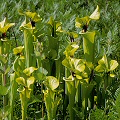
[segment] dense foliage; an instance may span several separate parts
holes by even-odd
[[[0,97],[0,119],[5,120],[41,120],[43,119],[48,120],[90,120],[120,120],[120,41],[119,43],[120,35],[120,22],[119,18],[120,14],[120,4],[119,0],[114,1],[112,0],[69,0],[20,0],[0,0],[0,17],[1,15],[0,24]]]

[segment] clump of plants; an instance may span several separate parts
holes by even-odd
[[[98,31],[94,30],[91,30],[93,24],[95,24],[96,20],[98,21],[100,17],[100,12],[98,4],[96,8],[91,15],[83,17],[76,17],[74,21],[75,23],[76,31],[69,30],[65,30],[61,22],[57,20],[51,16],[47,22],[36,12],[26,11],[19,10],[19,14],[25,19],[19,28],[20,31],[23,36],[23,44],[18,46],[16,39],[15,40],[17,46],[13,48],[12,45],[11,38],[7,36],[11,27],[16,25],[13,23],[9,23],[6,18],[0,22],[0,65],[1,63],[0,72],[1,83],[0,88],[0,94],[2,102],[2,105],[0,113],[0,119],[11,120],[16,119],[20,119],[24,120],[28,119],[44,119],[51,120],[55,119],[84,120],[96,120],[103,119],[107,120],[120,118],[119,113],[119,87],[114,90],[115,95],[110,102],[110,97],[112,93],[111,87],[113,83],[119,79],[116,73],[118,65],[117,60],[110,58],[105,50],[99,56],[99,48],[100,43],[98,41]],[[15,105],[19,101],[21,108],[19,107],[20,111],[18,110],[21,115],[17,115],[16,109]],[[11,61],[11,55],[15,59]]]

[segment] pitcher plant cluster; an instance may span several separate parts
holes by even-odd
[[[0,65],[0,76],[2,83],[0,86],[0,95],[2,96],[3,106],[0,112],[0,119],[5,120],[14,120],[14,106],[16,99],[20,100],[21,108],[21,119],[24,120],[29,119],[28,114],[29,105],[35,103],[39,103],[40,114],[38,119],[43,118],[49,120],[55,120],[58,113],[61,114],[61,119],[65,120],[65,119],[69,118],[69,120],[85,120],[90,119],[90,114],[92,109],[99,108],[106,108],[107,98],[107,89],[111,84],[113,79],[116,75],[114,71],[118,66],[118,61],[107,58],[105,51],[102,58],[98,60],[95,56],[96,52],[96,44],[97,39],[95,39],[96,31],[90,31],[89,27],[91,22],[94,22],[100,18],[99,5],[95,10],[90,16],[86,16],[81,18],[77,17],[75,21],[75,27],[80,32],[73,32],[62,29],[62,22],[56,21],[52,16],[47,23],[43,23],[41,17],[37,13],[28,11],[27,12],[19,11],[19,14],[23,16],[24,20],[19,29],[23,34],[23,46],[17,46],[16,48],[12,48],[11,40],[8,38],[7,33],[9,29],[15,25],[14,23],[9,23],[6,17],[0,24]],[[69,42],[67,42],[67,46],[64,46],[64,52],[60,52],[61,42],[59,38],[64,34],[68,36]],[[35,84],[39,85],[40,89],[39,98],[35,93]],[[79,49],[83,49],[82,57],[79,56]],[[42,26],[47,27],[48,31],[46,31],[40,28]],[[14,60],[11,64],[11,54],[14,56]],[[82,39],[78,41],[79,37],[80,35]],[[82,48],[79,46],[82,42]],[[16,96],[19,94],[18,98]]]

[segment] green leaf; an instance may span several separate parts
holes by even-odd
[[[47,87],[48,89],[55,90],[59,85],[59,80],[52,76],[47,76],[45,81],[44,82],[44,83]]]
[[[28,67],[30,68],[26,68],[23,72],[28,76],[29,76],[36,70],[38,69],[34,67]]]
[[[35,79],[39,81],[44,80],[46,76],[48,73],[48,71],[42,67],[40,67],[34,74]]]
[[[98,61],[98,64],[103,65],[105,65],[107,68],[108,70],[108,63],[106,55],[104,55],[101,60]]]
[[[35,103],[42,102],[42,101],[35,96],[33,95],[31,95],[31,98],[28,104],[28,106]]]
[[[88,98],[94,86],[94,84],[89,84],[83,83],[82,86],[82,99],[87,98]]]
[[[120,86],[118,84],[118,88],[116,90],[114,96],[116,100],[117,98],[120,94]]]
[[[92,63],[93,62],[86,62],[86,66],[91,69],[95,68],[94,67]]]
[[[21,30],[25,30],[23,29],[32,30],[34,29],[31,24],[30,22],[26,24],[26,21],[25,21],[21,24],[20,29]]]
[[[31,84],[32,85],[34,83],[35,79],[34,77],[29,77],[27,80],[27,86],[29,89]]]
[[[23,30],[25,25],[26,25],[26,18],[22,23],[20,27],[19,26],[20,30]],[[30,25],[30,28],[32,28],[32,25]]]
[[[115,77],[115,74],[110,74],[110,77]]]
[[[20,78],[16,78],[16,81],[17,83],[22,85],[25,86],[25,79],[22,77],[18,77]]]
[[[10,115],[11,111],[12,111],[12,107],[10,105],[6,105],[4,108],[4,112],[3,113],[3,108],[0,109],[0,120],[4,120],[7,119],[8,115]]]
[[[41,67],[34,73],[34,75],[35,79],[39,81],[43,81],[46,77],[46,76],[48,73],[49,72],[45,69]]]
[[[22,93],[23,94],[25,90],[25,87],[21,87],[21,85],[17,90],[17,91]]]
[[[22,52],[24,48],[24,46],[20,46],[13,49],[13,54],[17,55],[22,53]]]
[[[21,9],[19,9],[18,12],[20,15],[25,15],[23,10]]]
[[[94,62],[94,55],[95,49],[94,51],[95,37],[95,31],[91,32],[80,33],[83,37],[83,46],[85,58],[87,62]]]
[[[75,26],[79,28],[83,28],[84,25],[88,25],[90,21],[90,19],[87,15],[86,17],[80,18],[77,17],[75,22]]]
[[[24,15],[30,18],[31,18],[32,21],[37,22],[43,20],[39,17],[41,16],[35,12],[31,12],[29,11],[25,12],[21,10],[19,10],[19,14],[22,15]]]
[[[9,28],[15,25],[14,23],[7,23],[2,29],[0,26],[0,32],[2,33],[6,33]]]
[[[54,59],[57,58],[57,51],[55,49],[51,49],[49,53],[50,57],[50,58]]]
[[[53,118],[55,118],[56,117],[56,113],[58,105],[60,104],[61,98],[57,97],[53,103]]]
[[[90,116],[90,120],[112,120],[114,119],[109,119],[104,110],[96,108],[94,111],[93,109]],[[117,120],[119,119],[115,119],[113,120]]]
[[[56,22],[56,31],[59,32],[63,32],[62,27],[62,23],[60,22]]]
[[[4,73],[4,67],[0,66],[0,70],[3,75]]]
[[[21,72],[23,72],[24,66],[24,59],[20,58],[23,56],[17,56],[14,62],[13,67],[14,71],[19,74]]]
[[[6,33],[9,28],[15,25],[15,23],[8,23],[6,22],[6,18],[3,18],[5,19],[1,22],[0,23],[0,32],[2,33]]]
[[[62,62],[62,64],[66,67],[70,69],[71,67],[70,63],[69,60],[70,62],[70,57],[66,57]]]
[[[40,15],[35,12],[25,12],[25,15],[30,18],[35,22],[41,21],[42,19],[41,20]]]
[[[54,22],[53,17],[50,17],[50,20],[48,22],[49,26],[50,24],[52,28],[54,24]]]
[[[41,74],[47,75],[48,73],[48,71],[42,67],[41,66],[38,70],[38,72],[43,73]]]
[[[89,44],[87,44],[88,46],[91,42],[93,45],[94,41],[94,37],[96,33],[97,32],[94,31],[90,32],[80,33],[85,39],[89,41]]]
[[[116,69],[118,65],[118,62],[115,60],[111,60],[110,63],[110,71],[112,71]]]
[[[50,17],[50,20],[48,21],[48,25],[50,25],[50,28],[53,33],[53,29],[55,33],[58,32],[63,32],[62,27],[62,23],[58,21],[56,21],[52,18],[54,17]]]
[[[36,80],[41,81],[45,79],[45,75],[42,73],[35,73],[34,76]]]
[[[74,73],[79,74],[79,73],[84,71],[85,69],[84,60],[82,59],[71,58],[70,65],[71,65],[71,69]]]
[[[101,58],[98,62],[99,65],[94,69],[98,72],[108,72],[108,63],[106,55],[105,54],[102,58],[102,60]]]
[[[77,68],[80,61],[80,59],[72,58],[70,60],[71,67],[72,69],[76,69]]]
[[[78,38],[78,34],[74,32],[67,32],[67,33],[70,37],[77,38]]]
[[[85,65],[83,64],[79,64],[76,68],[79,72],[83,72],[85,69]]]
[[[80,80],[81,79],[83,79],[82,76],[76,75],[76,78]]]
[[[97,7],[95,10],[90,16],[91,19],[98,20],[100,17],[100,12],[98,4]]]
[[[3,28],[5,24],[6,20],[6,18],[4,18],[4,20],[0,22],[0,28]]]
[[[6,69],[4,74],[6,74],[10,71],[11,67],[9,66],[8,65],[7,69]]]
[[[7,60],[5,56],[1,55],[0,56],[0,61],[4,64],[6,64]]]
[[[67,82],[68,81],[74,81],[74,77],[71,75],[67,78],[63,77],[63,80]]]
[[[63,65],[72,71],[76,72],[75,71],[83,72],[85,69],[84,61],[82,59],[78,59],[69,57],[66,57],[62,62]]]
[[[71,56],[72,58],[79,47],[74,41],[73,43],[72,43],[67,46],[65,52],[64,50],[64,54],[67,56],[65,57]]]
[[[60,28],[59,27],[63,24],[61,22],[57,22],[56,25],[56,30]]]
[[[88,76],[87,72],[82,72],[82,76],[85,78],[88,78]]]
[[[98,65],[95,69],[95,71],[100,72],[105,72],[105,68],[106,69],[104,66],[100,65]]]
[[[3,96],[8,94],[9,88],[9,87],[4,86],[0,85],[0,95],[4,95]]]
[[[116,108],[119,118],[120,118],[120,93],[119,93],[115,102]]]

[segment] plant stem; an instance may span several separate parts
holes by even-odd
[[[4,109],[7,104],[8,100],[8,96],[6,95],[4,96],[3,97],[3,107]],[[3,86],[6,86],[7,82],[7,77],[4,73],[3,75]],[[4,65],[4,72],[6,69],[6,65]],[[5,112],[5,111],[4,110],[4,112]]]
[[[28,30],[24,30],[24,42],[25,52],[26,66],[27,68],[33,66],[35,67],[36,63],[35,63],[33,58],[34,50],[33,41],[34,43],[34,37],[33,37],[31,32]]]
[[[75,96],[76,92],[75,87],[75,81],[71,81],[70,83],[70,80],[68,84],[67,82],[67,86],[69,90],[68,89],[69,101],[69,110],[70,120],[74,120],[75,118],[75,112],[73,108],[74,108],[75,102]],[[70,91],[70,89],[71,89],[71,90]]]
[[[80,82],[79,82],[77,90],[78,90],[78,106],[80,111],[80,108],[82,108],[82,104],[81,91],[81,86]]]
[[[59,81],[60,79],[60,72],[61,74],[60,70],[61,66],[61,62],[59,58],[58,60],[55,61],[56,69],[56,77]]]
[[[68,102],[68,95],[69,97],[67,89],[67,85],[65,81],[63,81],[64,87],[63,86],[64,91],[63,96],[64,97],[63,100],[63,117],[64,119],[66,115],[66,111],[68,104],[69,100]],[[65,77],[66,79],[69,75],[68,70],[65,66]]]
[[[42,102],[42,119],[44,116],[44,102]],[[44,101],[44,95],[42,91],[41,95],[42,97],[42,101]],[[43,83],[41,83],[41,91],[45,90],[43,88]]]
[[[10,83],[11,87],[10,94],[9,93],[10,100],[11,112],[9,116],[9,120],[12,120],[13,118],[13,113],[14,105],[15,97],[17,90],[17,84],[15,80],[16,76],[14,72],[13,74],[10,74]]]
[[[26,120],[27,116],[27,101],[26,92],[26,88],[24,92],[25,93],[20,93],[21,102],[22,108],[22,120]]]

